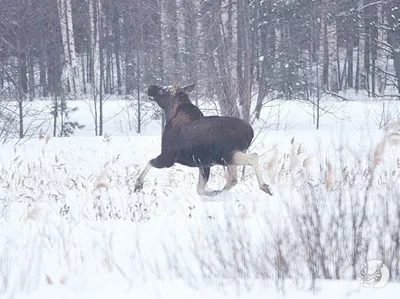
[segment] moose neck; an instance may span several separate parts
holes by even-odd
[[[178,107],[181,105],[192,105],[192,104],[188,96],[184,91],[180,90],[178,90],[175,95],[171,101],[167,102],[168,103],[164,109],[164,111],[166,115],[166,120],[167,122],[171,120],[175,115],[177,112]]]
[[[203,113],[202,113],[198,107],[194,105],[189,101],[179,102],[171,103],[171,106],[164,110],[166,114],[166,122],[170,121],[175,125],[179,125],[188,124],[200,118],[204,117]]]
[[[166,122],[170,121],[174,116],[176,111],[176,109],[178,105],[174,103],[174,104],[169,105],[164,110],[166,117]]]

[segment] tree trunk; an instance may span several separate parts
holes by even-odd
[[[238,14],[237,35],[237,67],[238,89],[239,101],[242,111],[242,117],[245,121],[250,122],[251,94],[251,77],[250,79],[251,71],[251,62],[250,39],[250,27],[249,4],[248,0],[238,0],[237,3]]]
[[[180,66],[179,62],[180,60],[178,40],[178,27],[177,5],[176,0],[164,0],[166,23],[166,32],[165,45],[166,57],[165,61],[167,69],[166,75],[169,83],[178,83],[182,80]]]
[[[32,101],[35,97],[35,82],[34,67],[33,56],[32,51],[29,51],[28,54],[28,77],[29,93],[28,91],[29,96],[29,100]]]
[[[130,15],[132,13],[132,9],[128,11],[124,11],[123,15],[124,21],[124,26],[125,46],[124,50],[125,58],[125,94],[132,94],[134,87],[134,55],[133,57],[134,40],[133,33],[131,29],[134,26]]]
[[[198,58],[197,49],[197,28],[196,7],[194,7],[195,4],[193,0],[183,0],[184,27],[184,41],[185,47],[184,56],[184,60],[187,77],[187,82],[195,82],[197,79],[197,62]]]
[[[77,61],[75,51],[74,30],[73,32],[72,15],[71,0],[59,0],[58,6],[59,10],[61,33],[64,52],[63,70],[62,83],[63,83],[65,92],[70,91],[74,93],[77,91],[76,86],[75,78],[77,74]]]
[[[400,10],[398,6],[398,1],[392,0],[387,4],[386,11],[386,16],[388,24],[390,29],[388,31],[387,38],[387,42],[391,47],[391,53],[394,65],[397,87],[396,85],[400,97]]]
[[[358,45],[357,50],[356,67],[355,84],[355,90],[358,91],[360,90],[360,45]]]
[[[98,124],[99,128],[98,133],[99,136],[103,136],[103,109],[104,101],[105,85],[106,85],[105,81],[106,77],[105,78],[107,68],[104,67],[104,62],[105,58],[104,51],[104,34],[105,36],[104,32],[101,32],[100,29],[104,28],[103,25],[103,17],[99,15],[99,20],[98,18],[99,25],[99,78],[98,91],[99,97],[98,95],[99,105],[99,115]]]
[[[325,89],[329,90],[329,51],[328,30],[328,22],[327,17],[324,18],[323,45],[323,65],[322,80],[322,84]]]
[[[117,75],[116,73],[117,79],[117,91],[118,95],[122,95],[121,65],[120,59],[121,47],[121,41],[120,43],[121,37],[121,31],[119,19],[119,12],[117,8],[114,8],[113,19],[113,28],[114,30],[113,34],[115,38],[115,57],[116,69]]]
[[[366,87],[368,94],[369,97],[370,95],[370,46],[371,42],[370,31],[370,21],[368,17],[368,15],[367,14],[364,18],[364,65],[366,80]]]
[[[264,26],[260,26],[260,37],[261,55],[263,58],[261,62],[261,72],[259,84],[259,92],[257,97],[257,101],[255,109],[256,116],[255,114],[256,119],[259,119],[261,113],[263,101],[267,93],[267,75],[268,77],[267,67],[269,58],[268,55],[268,48],[267,37],[268,31],[267,26],[269,25],[262,25]]]
[[[353,82],[353,45],[352,41],[348,41],[348,43],[346,47],[347,65],[347,81],[346,79],[347,84],[347,88],[351,89],[354,87]]]

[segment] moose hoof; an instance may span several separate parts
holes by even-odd
[[[222,190],[214,190],[207,192],[207,193],[206,195],[210,197],[213,197],[218,195],[222,193]]]
[[[143,182],[138,180],[137,182],[136,180],[134,191],[135,192],[142,190],[143,186]]]
[[[261,187],[260,185],[260,189],[271,196],[273,196],[272,192],[270,190],[269,185],[268,185],[264,183]]]
[[[214,190],[212,191],[207,191],[199,192],[198,194],[201,196],[213,197],[216,196],[222,192],[222,190]]]

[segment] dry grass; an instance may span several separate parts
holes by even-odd
[[[239,294],[251,288],[253,279],[271,282],[284,293],[288,281],[296,283],[299,288],[317,288],[317,279],[340,279],[357,277],[358,266],[367,258],[380,258],[390,268],[393,280],[400,280],[400,258],[392,252],[400,251],[400,215],[399,190],[400,158],[389,150],[398,147],[400,134],[390,131],[368,153],[341,146],[330,157],[318,157],[318,153],[307,153],[307,144],[291,141],[288,152],[274,152],[263,164],[268,180],[280,187],[278,197],[273,199],[279,202],[279,212],[266,205],[264,210],[237,198],[235,214],[230,210],[199,219],[198,208],[190,205],[183,225],[176,229],[176,239],[170,240],[163,236],[151,236],[154,243],[163,245],[164,257],[147,250],[141,251],[142,241],[133,233],[127,234],[125,242],[130,245],[130,260],[116,251],[117,242],[112,233],[105,230],[104,221],[121,220],[151,224],[159,210],[158,198],[163,198],[165,207],[174,203],[169,197],[174,190],[182,186],[182,179],[196,183],[198,177],[177,170],[165,175],[165,189],[150,183],[145,193],[133,194],[133,183],[140,169],[136,164],[128,168],[120,155],[109,155],[108,163],[84,173],[75,168],[79,163],[68,162],[64,153],[49,157],[46,146],[51,146],[52,139],[43,145],[42,158],[30,161],[17,156],[0,171],[0,183],[4,186],[0,209],[0,220],[6,223],[15,218],[16,208],[23,208],[18,216],[26,223],[35,224],[22,239],[25,243],[12,244],[15,240],[3,244],[0,260],[0,273],[11,273],[19,261],[9,253],[29,247],[23,266],[19,268],[18,289],[33,289],[40,284],[40,278],[47,284],[62,284],[85,267],[96,265],[101,271],[118,273],[128,281],[133,281],[131,273],[143,273],[144,279],[149,276],[181,278],[194,287],[198,281],[223,284],[234,283]],[[54,274],[46,270],[49,253],[57,254],[63,271]],[[91,245],[83,249],[78,230],[87,230]],[[11,288],[6,275],[0,276],[2,290]],[[188,230],[192,233],[190,240],[179,238],[181,233]],[[112,144],[113,140],[109,136],[103,140],[106,148]],[[224,177],[215,176],[218,184],[224,185]],[[176,210],[170,221],[183,214]],[[90,231],[88,222],[95,227],[97,232]],[[194,196],[194,187],[187,196]],[[249,174],[249,181],[255,179]],[[244,181],[245,186],[252,185]]]

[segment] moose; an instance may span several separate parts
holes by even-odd
[[[134,192],[140,191],[143,187],[145,177],[152,168],[162,169],[171,167],[176,163],[190,167],[199,167],[199,176],[197,188],[197,193],[201,196],[214,196],[224,191],[228,191],[237,184],[237,166],[251,165],[254,170],[261,190],[272,196],[269,186],[264,182],[257,155],[256,153],[246,153],[252,141],[254,134],[252,126],[240,118],[224,116],[204,116],[200,109],[190,101],[188,94],[194,90],[195,82],[193,84],[181,87],[177,84],[166,86],[150,85],[145,92],[151,101],[155,101],[165,113],[166,123],[162,136],[161,147],[161,154],[155,158],[150,160],[137,179],[135,185]],[[210,191],[205,189],[210,175],[210,168],[215,165],[222,165],[227,170],[226,183],[223,189]]]

